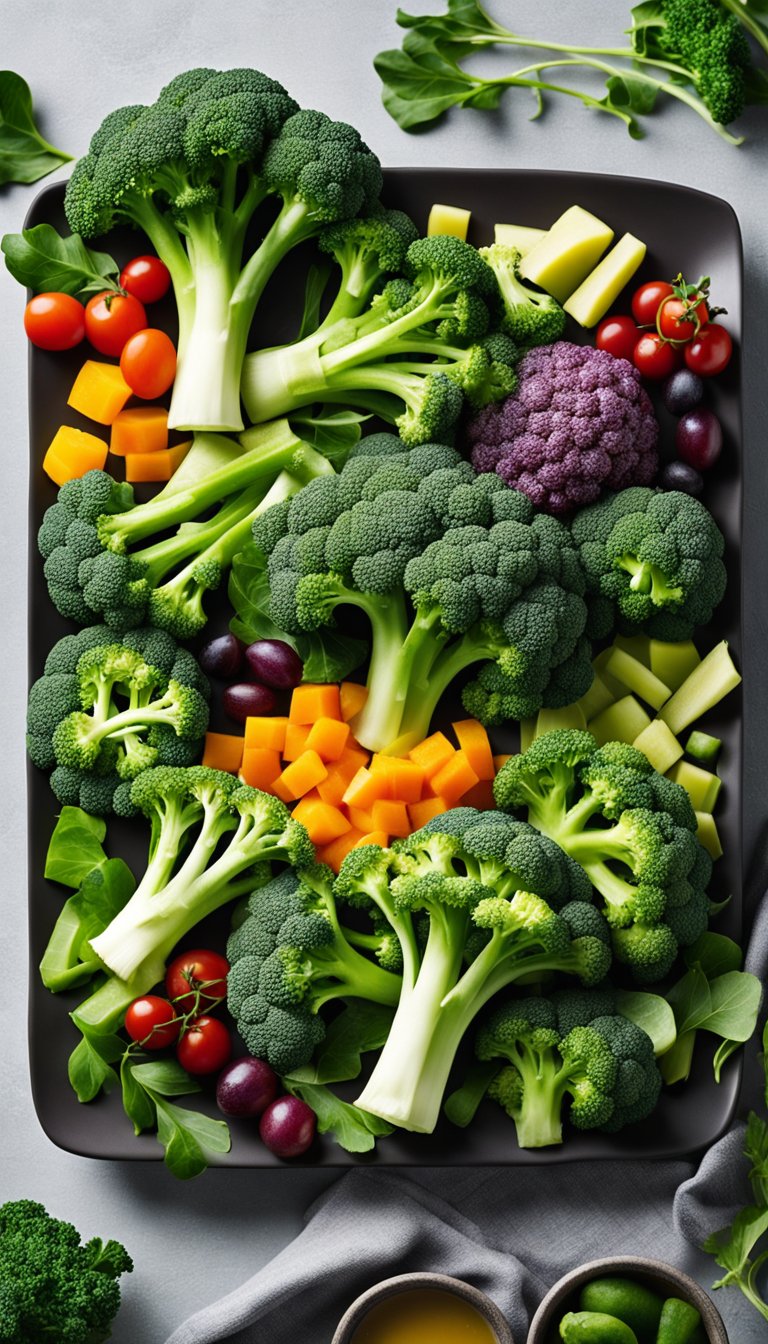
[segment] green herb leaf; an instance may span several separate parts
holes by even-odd
[[[695,967],[688,971],[668,992],[667,999],[673,1009],[679,1035],[696,1029],[711,1011],[711,995],[709,983],[705,975],[699,968]]]
[[[117,263],[110,255],[90,250],[78,235],[61,236],[53,226],[44,223],[17,234],[6,234],[0,243],[8,270],[17,281],[37,293],[52,291],[76,295],[116,288],[118,269]]]
[[[101,964],[89,949],[90,941],[104,930],[129,900],[135,889],[135,878],[121,858],[105,860],[85,875],[78,891],[65,902],[60,912],[40,965],[42,982],[55,993],[80,985],[102,969]]]
[[[699,1028],[728,1039],[743,1043],[750,1039],[755,1029],[762,996],[762,985],[757,977],[746,972],[732,971],[718,977],[710,982],[711,1008],[707,1018],[699,1024]]]
[[[437,49],[433,48],[416,55],[411,52],[397,49],[380,53],[374,60],[374,67],[384,86],[382,98],[386,109],[403,130],[412,130],[435,121],[450,109],[470,102],[478,91],[478,84],[471,76],[443,58]],[[490,100],[484,106],[497,106],[504,92],[504,85],[489,85],[487,95]]]
[[[721,1080],[722,1069],[727,1061],[741,1046],[742,1042],[730,1040],[723,1040],[716,1051],[713,1060],[713,1069],[715,1080],[719,1084]]]
[[[106,824],[102,818],[91,816],[78,807],[63,806],[49,843],[44,872],[44,877],[74,889],[79,888],[84,879],[93,869],[106,862],[106,855],[102,846],[106,833]]]
[[[324,1085],[296,1082],[290,1079],[282,1079],[290,1092],[305,1101],[316,1114],[318,1131],[322,1134],[329,1133],[345,1151],[356,1153],[370,1152],[375,1146],[376,1138],[393,1133],[393,1127],[384,1121],[342,1100]]]
[[[125,1043],[117,1036],[110,1034],[100,1035],[96,1033],[83,1031],[82,1038],[68,1059],[68,1079],[80,1102],[91,1102],[102,1090],[108,1091],[118,1083],[118,1077],[111,1065],[121,1058],[125,1049]]]
[[[338,634],[331,629],[298,638],[298,651],[303,661],[303,677],[309,683],[321,683],[342,681],[365,661],[369,648],[365,641]]]
[[[146,1130],[155,1128],[156,1122],[156,1107],[151,1096],[134,1075],[133,1057],[125,1052],[121,1062],[120,1075],[124,1111],[133,1124],[135,1134],[137,1135]]]
[[[617,993],[617,1011],[623,1016],[646,1032],[653,1042],[655,1056],[664,1055],[674,1044],[677,1037],[677,1030],[674,1013],[670,1004],[660,995],[639,991],[622,991]]]
[[[158,1097],[154,1097],[157,1115],[157,1130],[158,1140],[165,1149],[165,1164],[178,1179],[190,1179],[202,1173],[207,1167],[209,1158],[230,1151],[231,1139],[227,1124],[196,1112],[176,1106]]]
[[[324,1042],[319,1048],[314,1062],[292,1072],[289,1080],[304,1083],[330,1084],[358,1078],[362,1067],[361,1055],[381,1048],[387,1039],[392,1021],[393,1009],[357,999],[347,1005],[329,1025]]]
[[[35,125],[31,91],[25,80],[12,70],[0,71],[0,185],[11,182],[25,184],[34,182],[71,160],[72,156],[58,150],[43,138]]]
[[[741,968],[743,957],[742,950],[735,941],[723,935],[707,931],[692,945],[684,950],[684,959],[688,967],[698,966],[709,980],[728,971],[736,971]]]
[[[176,1060],[164,1059],[140,1064],[132,1064],[132,1073],[141,1086],[164,1097],[194,1094],[202,1090],[199,1082],[188,1074]]]
[[[469,1068],[462,1086],[446,1098],[443,1109],[446,1116],[451,1123],[460,1128],[466,1128],[474,1119],[478,1108],[485,1096],[491,1083],[498,1072],[500,1066],[498,1061],[475,1062]]]
[[[338,470],[346,460],[352,448],[359,442],[361,435],[361,425],[372,417],[349,409],[340,411],[321,410],[318,416],[300,412],[290,418],[291,427],[298,436],[330,460]]]

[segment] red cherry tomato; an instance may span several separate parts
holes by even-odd
[[[177,1045],[176,1052],[179,1062],[188,1073],[195,1075],[203,1075],[219,1071],[228,1061],[231,1054],[231,1038],[227,1027],[218,1019],[207,1016],[201,1016],[193,1021]]]
[[[150,255],[142,255],[131,260],[122,270],[119,279],[120,287],[144,304],[151,304],[163,298],[168,291],[171,283],[170,273],[164,262],[157,257]]]
[[[109,290],[92,297],[85,308],[85,332],[89,341],[98,352],[111,356],[119,356],[128,338],[148,326],[143,305],[131,295],[121,295]]]
[[[727,367],[732,355],[732,339],[727,330],[717,323],[712,322],[702,327],[695,338],[684,348],[685,362],[692,371],[702,377],[714,376],[720,373]]]
[[[638,325],[656,325],[657,314],[662,301],[673,295],[673,287],[670,283],[658,280],[649,282],[639,287],[632,299],[632,312]]]
[[[676,347],[664,341],[656,332],[645,332],[637,342],[633,354],[633,361],[636,367],[643,376],[651,380],[658,380],[668,377],[679,365],[679,357]]]
[[[129,337],[123,346],[120,358],[120,367],[123,377],[135,394],[144,399],[153,399],[162,395],[173,383],[176,371],[176,351],[171,339],[160,329],[146,328]]]
[[[83,306],[72,296],[57,292],[46,292],[35,296],[27,304],[24,315],[25,332],[32,343],[39,348],[54,351],[70,349],[81,342],[85,335],[85,319]]]
[[[633,318],[627,315],[616,315],[605,318],[599,325],[597,329],[595,343],[597,348],[611,354],[617,358],[623,358],[631,361],[636,344],[641,334]]]
[[[700,326],[708,322],[709,316],[706,300],[702,298],[693,308],[691,299],[687,305],[678,297],[672,297],[663,301],[658,314],[658,325],[661,332],[667,339],[678,341],[689,341],[695,334],[697,329],[695,320],[690,316],[683,318],[683,314],[695,313]]]
[[[126,1012],[125,1029],[133,1041],[140,1042],[146,1050],[162,1049],[174,1043],[179,1036],[180,1026],[175,1008],[164,998],[153,995],[147,995],[133,1001]]]
[[[194,990],[203,985],[207,987],[201,992],[209,999],[223,999],[226,995],[226,977],[229,970],[229,963],[224,957],[213,951],[196,949],[178,955],[168,966],[165,979],[165,988],[169,998],[174,1000],[182,1010],[189,1010],[194,1004]]]

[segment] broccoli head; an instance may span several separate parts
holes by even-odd
[[[749,7],[742,2],[734,5],[728,0],[723,5],[717,0],[662,0],[633,36],[636,47],[641,42],[643,55],[663,60],[677,67],[675,74],[691,83],[716,123],[726,126],[741,115],[749,98],[752,61],[749,44],[742,23],[749,25],[750,33],[758,26],[750,17],[739,17]]]
[[[602,614],[608,602],[615,622],[626,633],[642,632],[661,640],[675,642],[689,639],[698,626],[707,624],[724,595],[727,575],[723,561],[724,537],[706,507],[695,497],[676,491],[657,491],[636,486],[604,499],[577,513],[570,526],[585,573],[588,592],[595,604],[590,627],[598,634],[608,633]]]
[[[492,269],[497,280],[504,308],[503,328],[522,353],[536,346],[547,345],[560,340],[565,329],[566,315],[560,304],[553,297],[526,284],[521,278],[518,271],[521,255],[515,247],[497,242],[478,251]]]

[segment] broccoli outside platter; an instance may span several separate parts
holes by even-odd
[[[687,975],[710,976],[716,939],[735,931],[737,904],[718,912],[738,883],[735,719],[718,702],[739,680],[723,638],[736,645],[733,575],[735,482],[727,472],[701,497],[660,487],[666,430],[655,392],[631,365],[591,346],[564,302],[524,276],[524,236],[492,242],[492,224],[527,201],[525,224],[556,219],[576,187],[531,174],[384,173],[356,130],[300,105],[265,73],[199,70],[177,77],[149,107],[125,107],[107,118],[66,188],[66,219],[88,241],[107,232],[121,263],[140,247],[167,263],[179,319],[178,365],[168,422],[192,443],[168,481],[134,489],[117,456],[60,484],[57,496],[35,481],[35,599],[55,624],[35,619],[27,743],[33,766],[33,852],[48,853],[45,884],[33,873],[33,1074],[55,1067],[56,1113],[42,1117],[52,1137],[80,1151],[149,1158],[162,1152],[177,1175],[194,1176],[208,1164],[259,1165],[282,1159],[258,1138],[258,1121],[224,1123],[226,1065],[198,1075],[188,1061],[195,1016],[207,1015],[312,1123],[307,1161],[344,1162],[375,1148],[382,1163],[495,1162],[681,1151],[676,1114],[686,1112],[686,1148],[707,1142],[733,1101],[736,1060],[715,1092],[701,1028],[676,1034],[674,985]],[[665,268],[679,268],[639,190],[583,177],[578,199],[617,228],[642,230]],[[33,445],[42,444],[65,399],[68,355],[33,365]],[[425,233],[429,205],[462,197],[474,206],[470,239]],[[173,969],[205,947],[228,968],[173,991]],[[141,1035],[130,1025],[137,1002],[165,1000],[172,1018]],[[717,385],[714,405],[733,438],[734,398]],[[268,679],[266,645],[283,648],[277,682]],[[263,703],[229,716],[243,687]]]

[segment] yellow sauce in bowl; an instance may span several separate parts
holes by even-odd
[[[440,1289],[411,1289],[392,1295],[373,1306],[353,1334],[351,1344],[497,1344],[497,1337],[492,1328],[475,1307],[454,1293]]]

